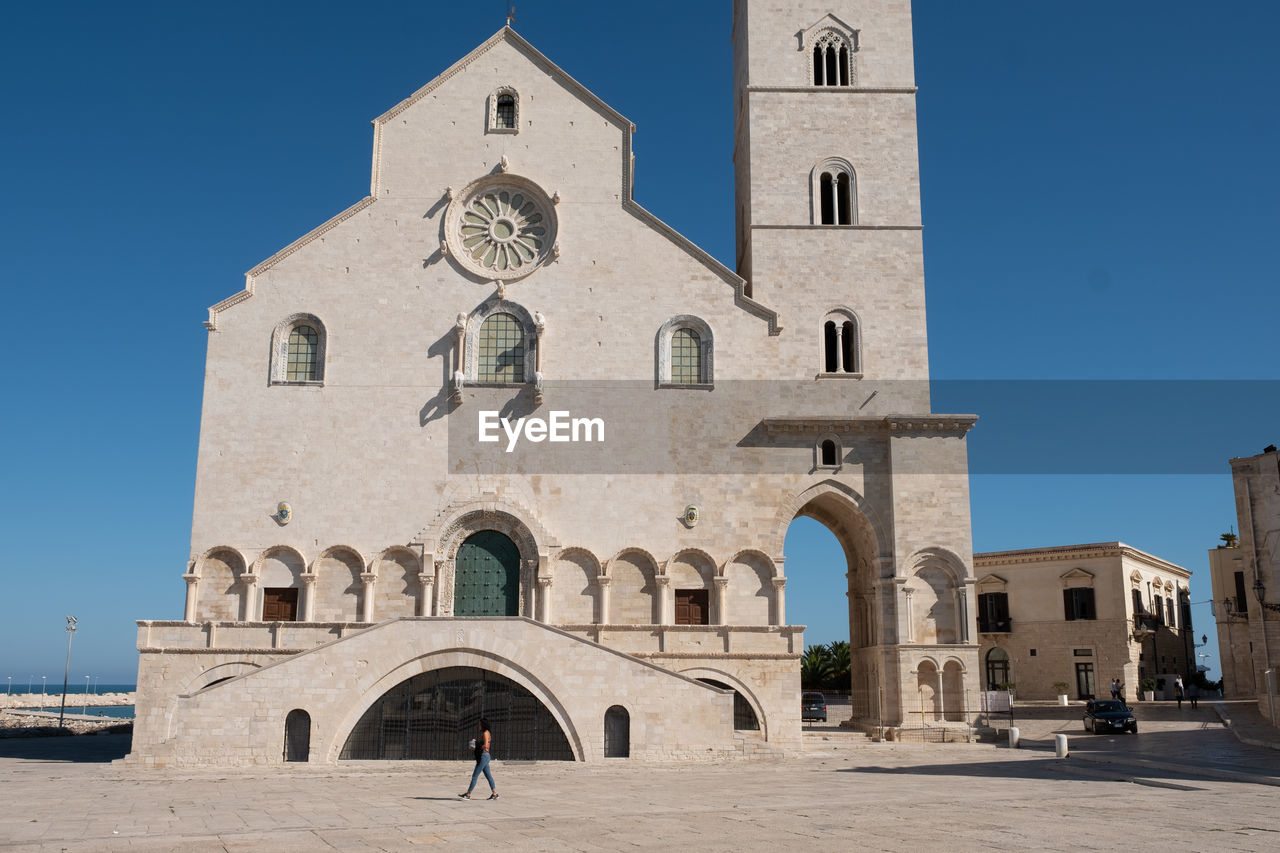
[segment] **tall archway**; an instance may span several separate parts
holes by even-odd
[[[519,616],[520,553],[514,542],[505,535],[495,530],[481,530],[468,537],[460,546],[456,557],[454,591],[454,616]]]
[[[523,686],[499,674],[474,667],[449,667],[421,673],[395,685],[367,709],[350,733],[338,757],[344,760],[466,760],[474,755],[466,742],[477,733],[480,719],[488,719],[493,731],[492,757],[497,760],[574,760],[573,752],[564,732],[547,707]]]
[[[805,641],[809,647],[834,641],[839,647],[847,636],[848,648],[836,648],[831,661],[836,671],[826,683],[825,691],[849,693],[848,719],[873,725],[883,716],[882,704],[888,693],[881,671],[882,630],[877,602],[879,573],[880,537],[857,496],[836,485],[822,484],[802,494],[786,510],[790,515],[784,547],[789,607],[785,617],[788,624],[808,624]],[[828,610],[819,615],[799,611],[795,602],[810,599],[837,603],[836,588],[847,594],[837,613]],[[822,593],[805,595],[800,590],[820,583]],[[793,555],[807,552],[814,541],[820,546],[803,561]]]

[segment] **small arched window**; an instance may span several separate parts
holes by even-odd
[[[837,443],[834,439],[825,439],[819,443],[819,458],[818,463],[820,467],[837,467],[839,464],[839,447]]]
[[[525,345],[523,328],[515,316],[505,313],[495,313],[484,320],[480,330],[478,370],[476,376],[476,382],[488,384],[523,383],[525,375]]]
[[[860,355],[861,345],[859,325],[856,317],[849,311],[841,309],[829,313],[822,323],[822,373],[828,375],[861,376],[862,370]]]
[[[845,38],[835,31],[827,30],[817,37],[812,47],[812,81],[814,86],[851,86],[851,53]]]
[[[489,105],[487,126],[488,132],[501,133],[517,133],[519,129],[519,99],[517,91],[512,87],[500,87],[492,93],[487,101]]]
[[[987,690],[993,690],[1004,689],[1010,682],[1009,654],[1003,648],[995,647],[988,652],[986,659],[986,670]]]
[[[273,333],[270,384],[322,384],[324,379],[326,340],[325,328],[317,317],[307,314],[293,315],[277,325]]]
[[[660,328],[657,341],[658,357],[658,385],[695,386],[710,385],[713,381],[713,339],[710,327],[699,318],[689,315],[680,315],[671,319]]]

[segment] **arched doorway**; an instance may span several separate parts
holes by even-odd
[[[891,719],[892,683],[882,684],[881,659],[880,592],[878,588],[879,547],[876,531],[854,497],[833,486],[821,486],[801,496],[785,535],[783,550],[786,560],[787,624],[806,624],[805,655],[820,658],[809,667],[811,673],[823,673],[821,683],[803,684],[801,689],[825,692],[832,718],[876,726],[881,719]]]
[[[365,712],[346,740],[339,757],[344,760],[465,760],[473,757],[467,741],[476,735],[480,719],[488,719],[493,733],[492,757],[496,760],[574,760],[573,752],[562,729],[545,705],[523,686],[501,675],[474,667],[450,667],[419,674],[393,687]]]
[[[294,709],[286,716],[284,746],[284,761],[289,762],[305,762],[309,761],[311,720],[307,711],[299,709]]]
[[[604,720],[604,732],[605,758],[629,758],[630,730],[629,712],[621,706],[616,705],[610,707],[606,712]]]
[[[495,530],[482,530],[473,534],[464,541],[457,551],[454,596],[454,616],[518,616],[519,602],[520,554],[514,542],[505,535]]]

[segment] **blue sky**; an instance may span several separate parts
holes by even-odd
[[[55,676],[63,664],[65,613],[81,618],[71,680],[132,681],[136,668],[134,619],[182,616],[208,306],[242,288],[243,272],[368,193],[372,120],[440,72],[503,25],[504,2],[477,3],[61,3],[12,5],[0,34],[0,175],[10,201],[0,209],[6,310],[0,319],[3,400],[0,518],[6,619],[0,623],[0,677]],[[1280,66],[1271,39],[1280,21],[1276,4],[1214,6],[1153,0],[1067,4],[928,0],[915,4],[917,78],[931,361],[936,380],[1206,380],[1172,387],[1166,398],[1182,417],[1129,410],[1122,419],[1086,394],[1055,414],[1029,473],[978,473],[971,484],[975,549],[988,550],[1120,539],[1194,570],[1193,601],[1209,599],[1206,552],[1235,521],[1227,457],[1253,454],[1280,438],[1271,384],[1223,385],[1220,380],[1279,380],[1270,310],[1276,289]],[[544,53],[635,123],[638,201],[724,262],[733,263],[730,2],[616,4],[523,0],[515,28]],[[798,527],[788,543],[788,610],[815,643],[845,636],[840,557],[822,531]],[[1075,469],[1055,462],[1055,448],[1108,430],[1137,448],[1153,438],[1221,450],[1220,466],[1171,463],[1167,473]],[[1000,460],[1006,431],[991,416],[970,435],[973,457]],[[1207,605],[1196,606],[1196,633],[1213,633]],[[949,408],[964,408],[965,395],[942,392]]]

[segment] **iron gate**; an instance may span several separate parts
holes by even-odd
[[[477,735],[480,718],[488,718],[492,732],[491,757],[495,760],[574,760],[574,754],[562,729],[546,707],[524,687],[500,675],[472,667],[452,667],[420,674],[392,688],[367,710],[350,734],[340,754],[340,760],[465,760],[474,758],[467,741]]]

